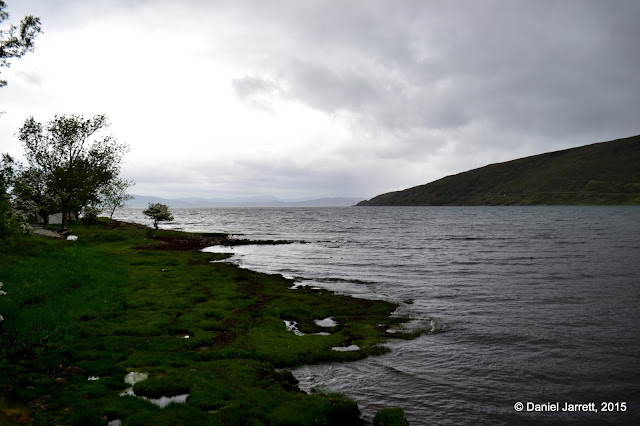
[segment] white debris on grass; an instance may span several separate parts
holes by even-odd
[[[67,235],[67,240],[70,241],[76,241],[78,240],[78,236],[74,235],[69,235],[68,237]]]
[[[90,381],[94,381],[99,380],[99,377],[95,376],[89,376],[87,380]]]

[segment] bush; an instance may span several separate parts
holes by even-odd
[[[398,407],[392,408],[386,408],[378,411],[375,416],[373,422],[374,426],[408,426],[409,423],[405,417],[403,409]]]
[[[83,209],[81,221],[87,225],[96,224],[98,221],[98,217],[102,210],[94,206],[88,206]]]

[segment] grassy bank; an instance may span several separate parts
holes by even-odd
[[[305,288],[290,290],[292,282],[280,276],[260,274],[218,261],[226,255],[200,252],[196,249],[220,237],[143,229],[123,224],[111,230],[105,222],[87,227],[77,223],[71,227],[80,240],[74,242],[31,236],[0,255],[0,278],[8,295],[0,297],[0,312],[6,320],[0,323],[0,424],[103,424],[118,419],[125,425],[228,424],[357,424],[361,415],[356,404],[342,395],[300,392],[288,368],[303,364],[355,360],[386,351],[379,343],[388,338],[412,338],[415,334],[385,332],[389,327],[400,326],[404,320],[390,316],[397,306],[388,302],[363,300]],[[188,394],[186,403],[171,403],[163,409],[148,400]],[[124,379],[131,372],[145,373],[146,379],[133,384],[132,395],[120,395],[131,386]],[[314,320],[331,317],[338,324],[329,328],[318,326]],[[303,337],[287,330],[284,321],[295,321]],[[358,345],[358,351],[336,351],[331,348]]]

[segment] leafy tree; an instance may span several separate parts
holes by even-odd
[[[0,160],[0,249],[8,245],[17,235],[30,232],[30,227],[27,222],[28,209],[29,205],[22,205],[23,209],[16,208],[11,202],[11,191],[15,183],[15,178],[19,168],[11,156],[7,154],[3,154]]]
[[[125,206],[127,201],[133,199],[133,196],[127,192],[130,187],[134,185],[133,181],[117,178],[112,181],[103,189],[101,194],[102,198],[101,203],[106,210],[110,212],[109,217],[111,219],[116,209],[120,208]]]
[[[14,160],[7,154],[3,154],[0,163],[0,241],[5,242],[10,236],[13,233],[10,225],[11,211],[11,207],[9,189],[12,183],[14,175]]]
[[[10,59],[23,57],[26,53],[34,50],[34,41],[36,36],[41,32],[40,19],[29,15],[22,19],[19,28],[11,24],[8,29],[0,29],[0,67],[10,67]],[[0,0],[0,23],[8,19],[9,14],[6,10],[6,3]],[[6,86],[8,81],[0,79],[0,87]]]
[[[167,205],[159,203],[150,203],[147,209],[143,210],[143,214],[153,219],[155,229],[158,229],[158,222],[163,221],[170,221],[175,220],[173,216],[170,212]]]
[[[28,202],[33,203],[33,211],[41,217],[46,226],[49,221],[49,216],[61,210],[59,200],[50,190],[47,185],[43,171],[33,167],[24,169],[17,177],[12,191],[15,197],[14,205],[16,202],[24,204]]]
[[[128,148],[126,145],[118,144],[113,136],[104,136],[91,142],[90,140],[95,134],[108,126],[106,115],[97,115],[90,119],[85,120],[82,116],[72,115],[68,117],[63,115],[55,117],[44,126],[32,117],[27,119],[19,131],[19,137],[25,149],[25,154],[30,167],[42,172],[48,191],[56,197],[63,213],[62,226],[65,227],[72,213],[77,217],[84,206],[99,204],[100,192],[118,177],[121,161]]]

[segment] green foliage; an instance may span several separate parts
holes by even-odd
[[[14,201],[14,206],[19,205],[29,205],[30,214],[38,214],[42,219],[44,224],[48,224],[48,220],[50,215],[60,210],[59,198],[55,194],[51,192],[47,184],[43,171],[34,167],[30,167],[20,171],[15,180],[13,189]]]
[[[113,180],[102,189],[101,194],[101,204],[109,213],[109,217],[111,219],[116,209],[126,206],[126,201],[130,201],[134,197],[127,192],[130,187],[134,185],[133,181],[118,178]]]
[[[16,182],[17,166],[12,157],[7,154],[3,154],[0,160],[0,252],[1,252],[11,247],[14,240],[21,235],[29,233],[31,229],[27,222],[27,211],[17,208],[16,205],[12,205],[10,191]],[[22,207],[29,207],[23,205]]]
[[[0,29],[0,67],[10,67],[10,59],[19,58],[25,55],[26,53],[34,50],[34,41],[36,36],[41,32],[40,19],[29,15],[22,19],[19,28],[11,24],[8,29]],[[6,3],[0,0],[0,23],[8,19],[9,14],[6,10]],[[6,86],[8,81],[0,79],[0,87]]]
[[[392,408],[386,408],[379,411],[376,414],[373,421],[374,426],[409,426],[409,422],[406,420],[403,409],[398,407]]]
[[[412,206],[429,205],[538,205],[640,205],[640,136],[628,138],[539,155],[487,166],[437,180],[428,184],[380,195],[368,201],[358,203],[365,206],[400,205]]]
[[[101,209],[95,206],[87,206],[83,208],[82,215],[82,219],[81,217],[82,222],[88,225],[95,224],[98,222],[98,217],[101,212]]]
[[[81,116],[74,115],[68,116],[56,116],[44,126],[31,116],[19,130],[19,138],[23,144],[30,167],[39,171],[42,175],[47,191],[54,195],[59,202],[63,213],[63,228],[72,213],[77,216],[84,206],[99,204],[100,194],[103,189],[115,184],[120,168],[120,162],[128,147],[118,144],[112,136],[105,136],[90,143],[90,139],[98,132],[106,128],[108,124],[106,116],[98,115],[86,120]]]
[[[8,191],[13,179],[14,171],[13,165],[14,163],[12,158],[8,154],[3,154],[0,163],[0,242],[5,244],[14,233],[14,231],[10,223],[11,215],[11,206]]]
[[[175,219],[169,210],[168,206],[160,203],[149,203],[148,208],[142,211],[144,212],[142,213],[154,220],[153,226],[158,230],[158,222],[163,221],[171,221]]]
[[[407,320],[390,316],[397,306],[388,302],[357,299],[308,288],[288,289],[293,283],[278,275],[259,274],[224,263],[210,263],[218,256],[196,251],[144,250],[160,243],[155,237],[197,238],[191,234],[140,229],[120,223],[117,231],[107,229],[107,220],[94,225],[73,224],[79,239],[76,243],[38,237],[21,240],[12,251],[0,257],[0,276],[8,295],[0,298],[0,312],[6,315],[0,329],[0,394],[7,396],[13,407],[24,406],[34,424],[79,424],[97,422],[99,418],[122,419],[123,424],[177,424],[238,425],[243,424],[344,425],[361,424],[357,404],[342,395],[300,392],[290,371],[276,369],[311,363],[354,360],[379,352],[379,342],[396,336],[384,331]],[[179,395],[189,393],[186,404],[172,404],[162,409],[141,398]],[[148,373],[148,379],[133,386],[137,396],[119,396],[127,386],[123,378],[130,372]],[[300,337],[286,330],[283,319],[296,319],[305,335]],[[317,327],[314,320],[330,316],[339,323],[331,329]],[[363,350],[351,352],[336,352],[331,347],[356,344]],[[84,373],[72,377],[62,374],[68,366],[80,367]],[[330,336],[313,335],[319,331],[330,331]],[[88,375],[100,378],[94,381],[87,380]]]

